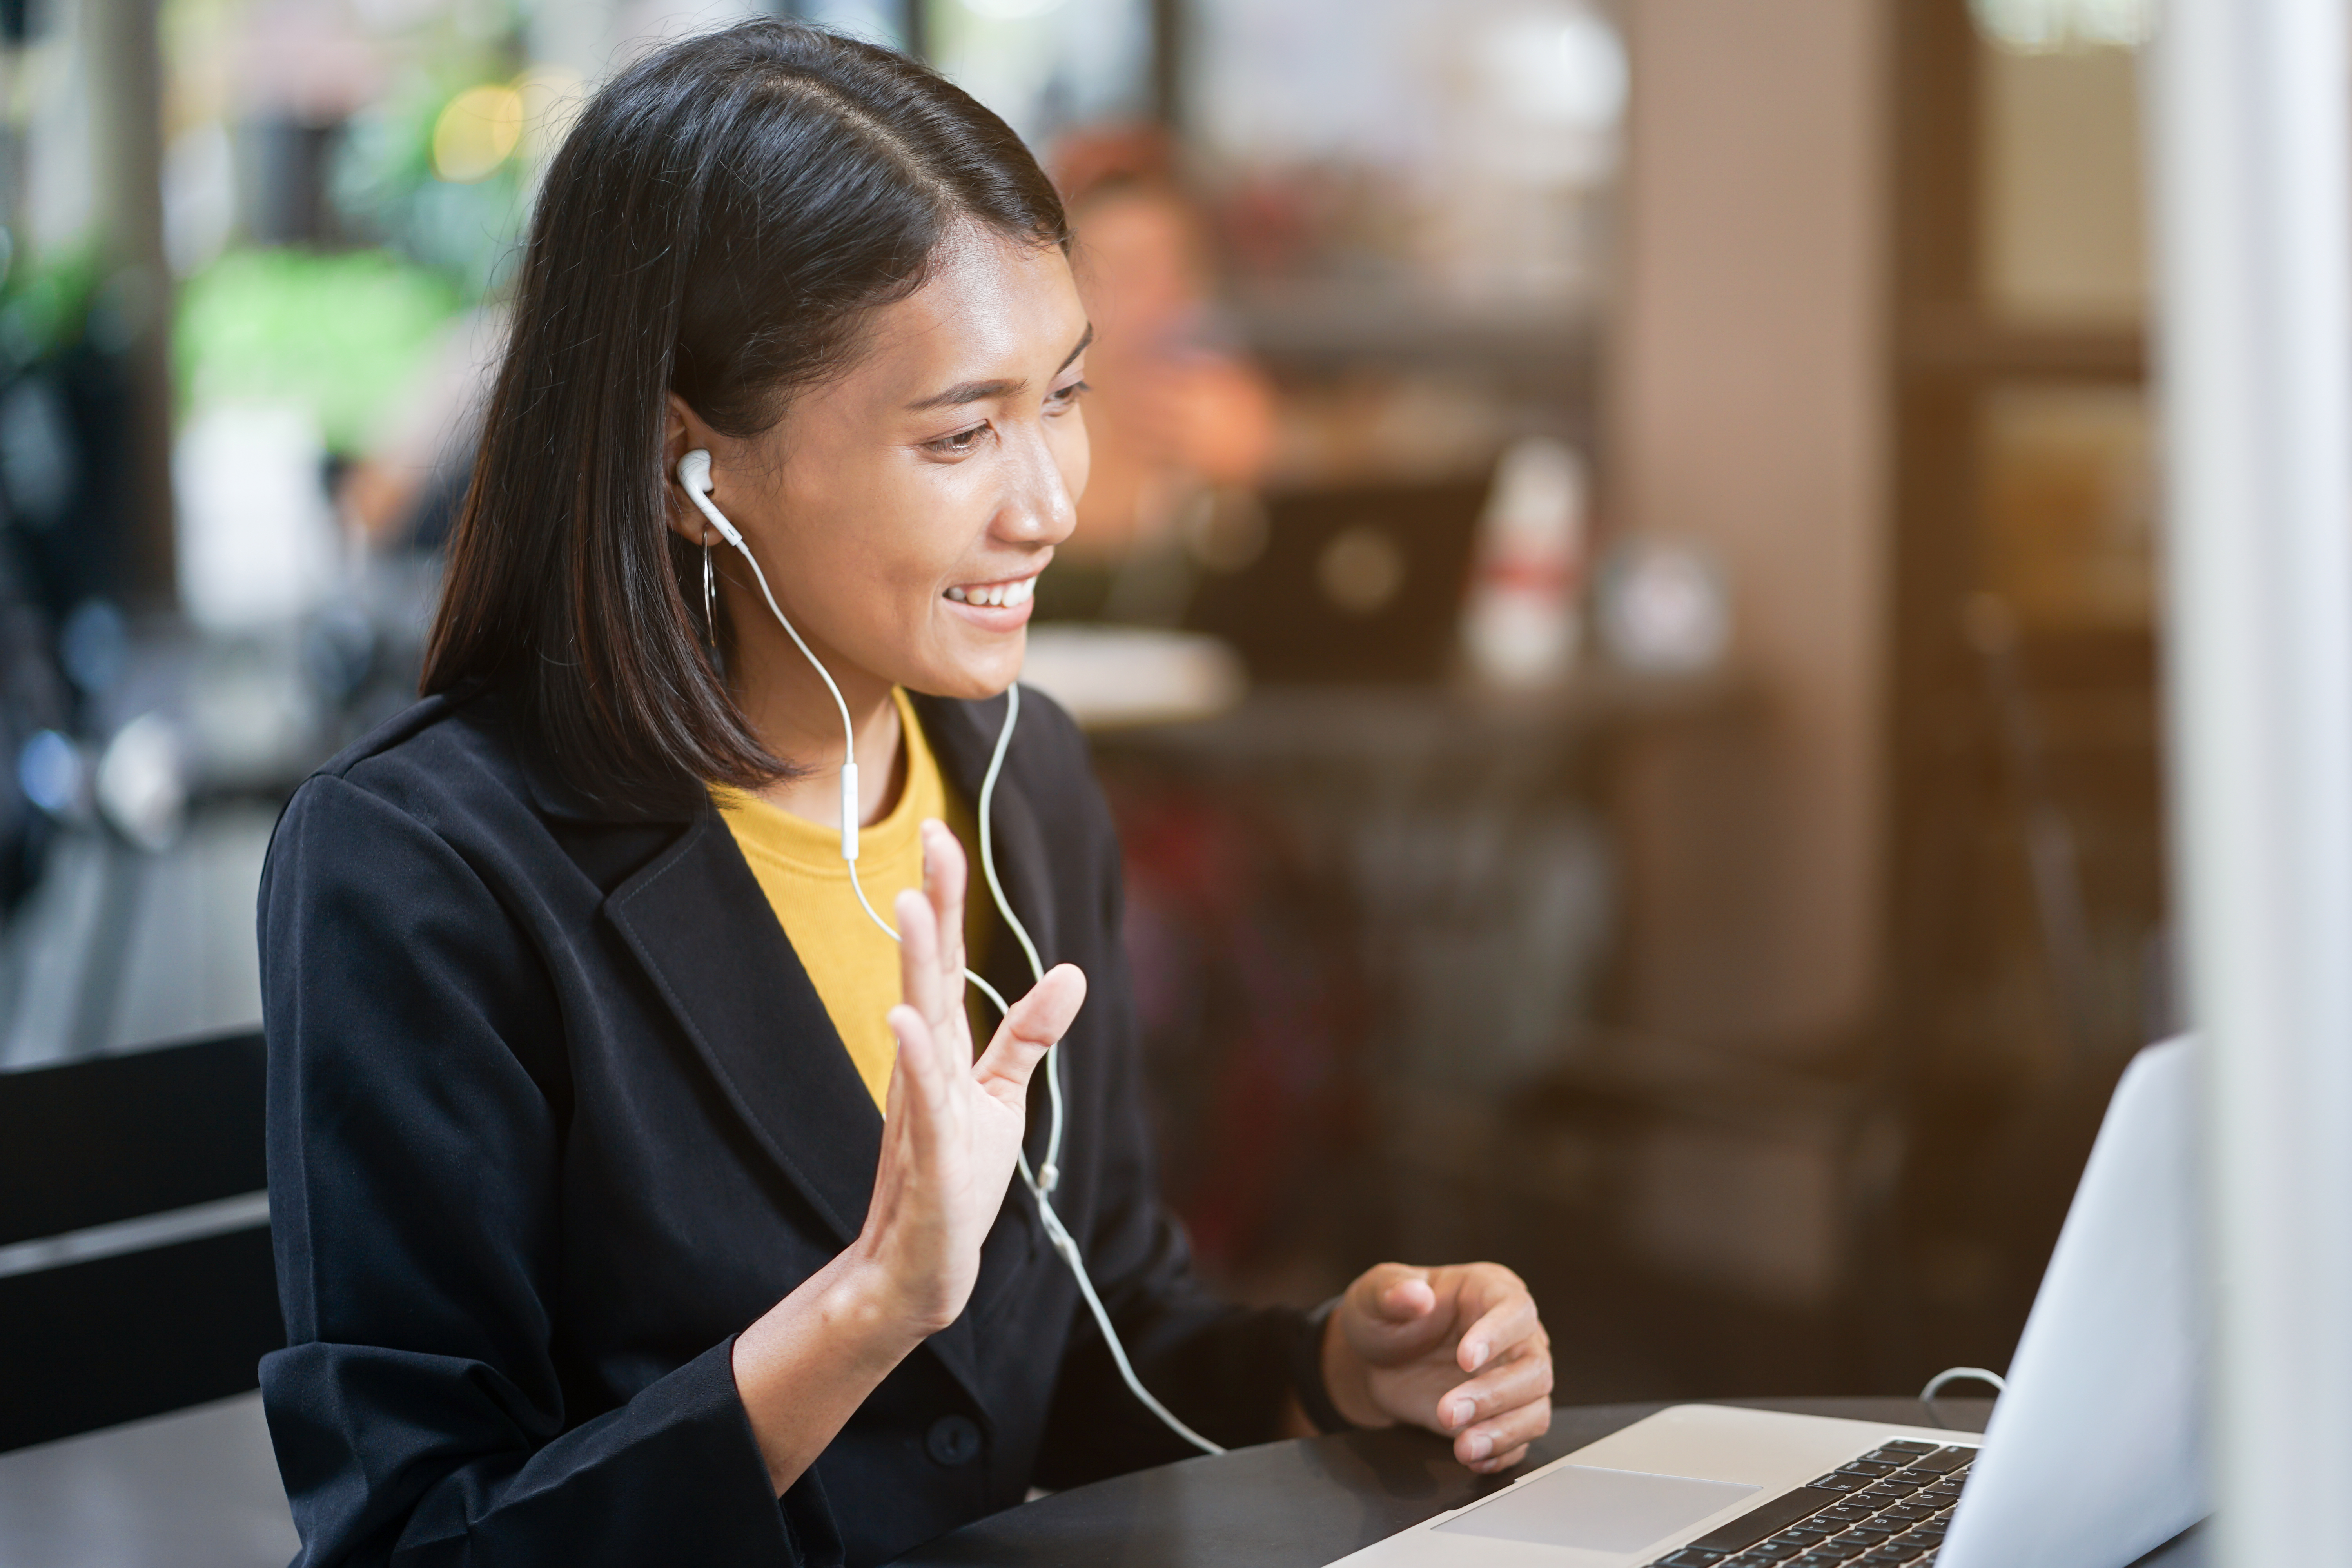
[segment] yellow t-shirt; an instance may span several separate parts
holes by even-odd
[[[712,797],[773,910],[877,1108],[884,1105],[897,1050],[885,1015],[902,999],[898,948],[860,910],[841,855],[840,832],[738,791],[718,788]],[[919,824],[928,817],[943,820],[963,846],[971,875],[967,901],[967,963],[979,968],[980,905],[987,896],[978,866],[976,818],[947,784],[908,700],[903,690],[894,693],[901,722],[906,769],[898,799],[879,820],[860,829],[858,879],[877,912],[895,923],[892,906],[899,891],[922,886]],[[982,1011],[974,1008],[975,1042],[987,1038],[978,1028]]]

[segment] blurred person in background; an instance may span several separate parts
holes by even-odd
[[[1512,1466],[1549,1424],[1549,1343],[1524,1285],[1496,1265],[1374,1268],[1318,1313],[1231,1307],[1204,1290],[1157,1191],[1140,1100],[1114,836],[1074,724],[1033,695],[992,801],[1009,899],[1055,966],[1031,990],[1012,929],[965,898],[979,789],[1023,656],[1030,586],[1068,536],[1089,469],[1083,384],[1089,331],[1055,191],[1003,121],[930,72],[886,50],[787,23],[753,23],[678,45],[632,66],[587,107],[543,184],[418,705],[330,763],[298,791],[274,837],[261,897],[273,1235],[289,1345],[263,1363],[263,1396],[307,1563],[880,1562],[1026,1493],[1183,1457],[1188,1447],[1129,1394],[1014,1166],[1046,1155],[1033,1078],[1060,1041],[1068,1121],[1053,1199],[1146,1386],[1219,1444],[1404,1421],[1439,1431],[1475,1470]],[[1018,999],[982,1051],[963,998],[965,952]],[[864,883],[905,944],[868,923],[845,858],[842,780],[855,781]],[[739,560],[686,490],[689,450],[765,580]]]
[[[1095,389],[1087,405],[1092,474],[1078,504],[1076,530],[1057,552],[1059,571],[1040,584],[1039,615],[1050,618],[1172,619],[1181,609],[1164,581],[1172,563],[1181,574],[1181,524],[1221,491],[1251,491],[1263,477],[1275,451],[1275,394],[1265,376],[1246,356],[1214,309],[1213,266],[1204,217],[1176,179],[1168,138],[1155,129],[1103,130],[1069,138],[1056,160],[1074,240],[1073,261],[1096,338],[1088,354]]]
[[[423,374],[369,449],[351,460],[337,489],[337,502],[370,546],[378,552],[437,552],[445,547],[462,502],[479,440],[479,430],[508,320],[503,309],[485,306],[462,315],[441,331]]]

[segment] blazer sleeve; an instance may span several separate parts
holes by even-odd
[[[268,1157],[274,1245],[289,1345],[262,1363],[263,1402],[308,1565],[392,1564],[839,1561],[829,1512],[814,1476],[776,1499],[732,1380],[730,1340],[646,1385],[624,1405],[586,1415],[568,1411],[551,1328],[565,1075],[560,1008],[547,965],[467,859],[415,817],[346,779],[322,774],[298,792],[275,837],[262,886],[259,930],[268,1056]]]
[[[1097,918],[1103,922],[1097,965],[1109,973],[1091,977],[1088,1005],[1111,1009],[1103,1053],[1105,1120],[1100,1131],[1088,1131],[1102,1151],[1097,1202],[1080,1240],[1097,1289],[1143,1385],[1196,1431],[1226,1447],[1273,1439],[1301,1341],[1309,1331],[1306,1314],[1291,1308],[1248,1310],[1215,1298],[1194,1274],[1183,1227],[1160,1199],[1120,928],[1123,900],[1117,836],[1100,795],[1089,787],[1084,817],[1091,841],[1089,864],[1103,868]],[[1090,1312],[1081,1303],[1077,1326],[1061,1370],[1039,1462],[1039,1484],[1059,1489],[1197,1454],[1138,1402],[1120,1376]]]

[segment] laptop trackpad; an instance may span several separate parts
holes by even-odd
[[[1435,1531],[1600,1552],[1634,1552],[1716,1512],[1760,1489],[1751,1485],[1589,1467],[1566,1466],[1512,1488],[1432,1529]]]

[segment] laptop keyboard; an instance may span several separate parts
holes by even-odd
[[[1975,1447],[1894,1440],[1815,1481],[1781,1495],[1654,1562],[1652,1568],[1922,1568],[1936,1561],[1954,1506],[1977,1451]]]

